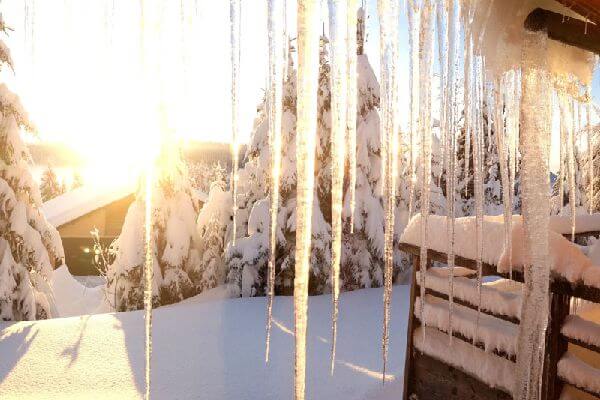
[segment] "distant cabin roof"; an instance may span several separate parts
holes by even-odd
[[[46,218],[51,224],[57,228],[76,219],[112,203],[122,199],[134,193],[136,186],[134,182],[128,182],[110,186],[86,185],[66,193],[43,203],[42,208]],[[208,197],[206,193],[196,189],[195,194],[197,199],[202,203],[206,202]]]
[[[66,193],[43,203],[42,208],[46,218],[51,224],[57,228],[80,217],[134,193],[135,189],[135,184],[131,183],[124,183],[110,186],[86,185]]]

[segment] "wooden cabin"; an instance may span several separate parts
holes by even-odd
[[[519,328],[521,320],[522,286],[526,280],[514,259],[510,260],[510,272],[502,262],[502,258],[490,255],[502,247],[503,223],[490,217],[484,230],[484,246],[481,264],[475,261],[474,238],[469,235],[475,231],[475,221],[461,220],[461,238],[455,237],[455,268],[450,272],[444,240],[427,239],[426,249],[422,248],[418,234],[420,216],[415,216],[401,238],[400,249],[411,256],[413,268],[404,377],[404,400],[512,399],[516,382]],[[563,237],[571,238],[571,234],[560,230],[561,221],[554,225],[550,222],[550,257],[558,257],[553,259],[549,285],[550,300],[545,341],[540,399],[548,400],[569,399],[600,399],[600,266],[592,264],[576,245]],[[549,10],[536,9],[525,19],[524,30],[547,32],[549,39],[595,53],[600,55],[600,0],[556,0],[585,19],[570,18]],[[595,227],[578,230],[576,237],[597,236],[600,229],[600,215],[593,215]],[[437,224],[427,223],[429,232],[445,232],[445,217],[430,216]],[[482,277],[490,277],[495,283],[480,286],[477,275],[480,270]],[[575,306],[583,302],[593,311],[594,315],[586,315]],[[562,269],[553,269],[560,257],[564,259]],[[522,244],[513,237],[513,249]],[[450,273],[454,276],[451,290]]]
[[[93,263],[94,253],[94,241],[90,232],[97,228],[101,243],[105,246],[109,245],[120,233],[128,208],[135,198],[134,191],[135,185],[125,184],[108,188],[100,187],[84,186],[50,200],[43,204],[43,211],[49,222],[57,228],[61,237],[65,253],[65,262],[72,275],[99,275]]]

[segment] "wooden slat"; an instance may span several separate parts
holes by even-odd
[[[476,347],[482,350],[487,353],[493,354],[498,357],[503,358],[512,362],[516,362],[516,355],[512,355],[502,351],[495,350],[487,351],[483,342],[478,341],[474,343],[472,339],[467,337],[456,331],[453,331],[452,334],[453,338],[457,339]],[[448,332],[432,325],[427,325],[427,327],[434,328],[448,335]],[[422,325],[420,319],[416,318],[414,322],[416,328]]]
[[[600,393],[597,393],[586,388],[578,386],[563,379],[560,379],[559,377],[559,379],[563,385],[568,385],[579,390],[597,398],[600,399]]]
[[[413,346],[413,335],[415,328],[415,324],[414,307],[417,291],[416,275],[420,264],[420,260],[419,255],[412,255],[413,269],[411,279],[410,300],[407,333],[407,337],[406,342],[407,344],[405,356],[404,378],[403,395],[403,400],[409,400],[410,386],[413,381],[411,378],[414,373]]]
[[[413,367],[414,370],[408,383],[410,388],[405,400],[413,399],[426,400],[511,400],[513,396],[501,390],[493,388],[467,373],[461,370],[448,365],[428,355],[412,349],[414,362]]]
[[[549,38],[573,46],[599,54],[600,54],[600,29],[597,25],[586,23],[580,20],[572,18],[566,18],[562,15],[557,13],[539,8],[537,8],[530,13],[526,19],[524,24],[525,28],[531,31],[547,31]]]
[[[557,1],[585,18],[589,19],[592,23],[600,24],[600,0],[555,0]]]
[[[498,314],[488,310],[482,308],[480,311],[482,313],[507,322],[513,323],[518,325],[520,322],[518,318],[501,314]],[[478,310],[478,306],[467,301],[461,299],[454,296],[453,298],[453,302],[460,305],[471,309],[476,311]],[[449,301],[449,296],[443,293],[438,292],[432,289],[426,288],[426,294],[448,301]]]
[[[575,345],[586,349],[600,354],[600,347],[597,346],[589,343],[584,342],[580,340],[572,338],[563,334],[561,334],[562,340]]]
[[[557,368],[558,361],[563,357],[567,350],[567,343],[562,337],[560,332],[566,318],[569,314],[570,308],[570,296],[553,292],[550,305],[550,319],[546,334],[546,339],[543,380],[542,387],[544,394],[543,398],[549,400],[559,400],[563,387],[562,382],[558,379]]]

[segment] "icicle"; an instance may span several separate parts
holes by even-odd
[[[571,218],[571,241],[575,242],[576,218],[576,175],[575,166],[576,168],[575,151],[576,119],[574,113],[576,109],[575,100],[572,99],[570,103],[570,111],[572,123],[567,137],[568,141],[567,145],[568,157],[568,168],[569,174],[568,178],[569,184],[569,198]]]
[[[265,360],[269,362],[271,327],[272,323],[272,310],[274,297],[275,283],[277,232],[277,220],[279,204],[279,196],[281,161],[281,146],[283,81],[283,75],[284,63],[283,58],[284,48],[282,44],[284,39],[281,28],[281,18],[283,14],[283,10],[279,8],[281,2],[274,0],[269,0],[268,7],[269,68],[268,97],[269,137],[271,164],[270,209],[270,254],[268,268],[268,288],[267,311],[266,343]]]
[[[457,60],[458,26],[456,7],[454,0],[449,0],[447,14],[448,28],[446,32],[448,47],[447,68],[446,66],[447,76],[446,83],[443,88],[444,92],[443,94],[445,99],[444,103],[447,110],[444,116],[446,120],[445,125],[446,132],[445,159],[447,165],[444,166],[446,173],[446,191],[448,199],[447,204],[448,213],[447,228],[448,255],[447,262],[450,271],[449,278],[449,336],[451,341],[453,336],[453,329],[452,320],[454,297],[454,275],[455,259],[454,246],[455,224],[455,202],[456,180],[456,134],[455,130],[456,112],[456,100],[455,96]]]
[[[232,105],[232,141],[231,145],[232,157],[232,173],[231,186],[233,201],[232,241],[232,245],[235,245],[237,233],[237,201],[238,179],[238,158],[239,154],[238,135],[238,119],[239,107],[238,103],[239,93],[239,73],[240,51],[240,29],[241,19],[240,0],[230,0],[230,23],[231,33],[230,37],[231,53],[232,83],[231,89]]]
[[[380,26],[381,87],[382,113],[381,133],[382,139],[382,161],[384,185],[384,209],[385,213],[384,244],[384,310],[382,348],[383,358],[383,382],[385,383],[386,375],[390,312],[389,312],[392,288],[393,268],[395,209],[395,181],[397,173],[397,99],[398,71],[396,63],[398,56],[398,8],[396,0],[379,0],[378,7]]]
[[[294,295],[295,327],[295,381],[294,386],[295,400],[305,400],[306,349],[308,290],[311,236],[311,226],[314,191],[314,173],[317,118],[317,97],[319,64],[320,3],[316,0],[299,0],[297,16],[298,44],[297,128],[296,141],[297,175],[296,236]]]
[[[446,86],[448,85],[448,67],[446,59],[448,50],[447,15],[446,5],[442,1],[438,1],[436,15],[436,25],[438,44],[438,60],[440,72],[440,90],[442,94],[447,92]],[[446,101],[447,99],[443,94],[440,98],[440,120],[439,124],[440,128],[440,143],[446,143],[447,128],[445,116],[447,112]],[[444,172],[448,170],[447,152],[442,150],[442,164]],[[437,185],[441,187],[442,173],[439,173]]]
[[[589,87],[588,89],[588,97],[586,105],[587,133],[588,163],[588,200],[589,212],[591,215],[594,211],[594,170],[593,143],[592,132],[591,109],[591,98],[589,94]]]
[[[153,265],[154,259],[153,253],[152,238],[151,236],[153,227],[152,216],[152,188],[153,180],[152,167],[150,164],[146,172],[145,193],[145,252],[144,275],[145,280],[144,291],[145,327],[145,379],[146,383],[145,390],[145,399],[150,400],[151,376],[152,337],[152,308],[153,286]]]
[[[559,214],[562,215],[564,206],[564,184],[566,172],[565,169],[567,163],[566,158],[567,136],[567,131],[565,117],[566,119],[566,111],[563,110],[562,100],[559,98],[560,118],[560,167],[558,180],[559,190]]]
[[[420,74],[419,91],[420,95],[419,116],[419,129],[421,136],[421,183],[421,219],[420,280],[420,291],[421,305],[420,315],[423,315],[425,294],[425,280],[428,261],[428,218],[430,210],[431,152],[431,79],[433,71],[432,54],[432,30],[433,20],[432,5],[430,0],[424,0],[421,10],[421,22],[419,40],[420,51],[419,56]],[[422,333],[425,335],[425,328]]]
[[[412,2],[407,2],[408,11],[410,56],[409,67],[410,105],[409,132],[409,219],[413,215],[414,210],[416,175],[416,153],[415,155],[417,133],[418,129],[419,103],[419,36],[421,12],[420,8]]]
[[[332,327],[331,360],[330,371],[332,375],[334,371],[336,348],[339,289],[339,280],[342,246],[342,227],[343,193],[345,158],[345,136],[348,121],[347,114],[347,83],[349,79],[348,68],[348,45],[347,41],[348,21],[347,15],[348,9],[347,4],[341,0],[329,0],[329,23],[331,54],[331,119],[332,123],[331,136],[332,178],[332,259],[331,274],[332,296]]]
[[[473,74],[472,79],[476,82],[473,82],[471,99],[472,109],[472,122],[471,126],[473,150],[474,188],[476,223],[476,244],[477,248],[476,255],[478,302],[475,333],[474,338],[476,338],[479,327],[479,323],[481,311],[482,266],[483,248],[483,224],[484,208],[483,167],[482,159],[483,147],[483,136],[482,125],[478,122],[483,119],[482,107],[483,103],[482,99],[483,97],[479,89],[480,85],[478,80],[483,74],[483,69],[481,66],[481,58],[475,58],[473,67],[469,69]]]
[[[496,80],[494,108],[494,124],[497,143],[497,147],[500,170],[502,189],[503,215],[504,217],[504,247],[509,251],[509,275],[512,280],[512,211],[510,191],[511,187],[508,168],[507,152],[505,135],[503,111],[504,111],[504,86],[503,79]]]
[[[518,104],[519,93],[518,90],[518,76],[516,70],[511,70],[509,74],[510,85],[507,89],[506,98],[507,102],[506,107],[508,150],[509,168],[510,198],[511,214],[514,209],[514,197],[517,162],[517,146],[519,123]]]
[[[468,25],[465,34],[465,43],[464,74],[464,125],[465,129],[464,156],[464,175],[466,184],[464,190],[465,198],[468,194],[470,171],[471,137],[472,124],[471,115],[471,90],[472,80],[470,68],[471,68],[473,55],[472,50],[473,45],[471,39],[470,29]]]
[[[347,88],[347,109],[346,114],[347,134],[349,169],[350,225],[350,233],[354,233],[354,217],[356,205],[356,170],[357,166],[356,153],[356,135],[357,113],[357,0],[348,0],[347,5],[347,61],[348,75]]]
[[[536,400],[540,398],[539,393],[543,357],[540,353],[543,348],[548,312],[549,292],[548,243],[549,217],[549,172],[547,162],[551,132],[551,102],[550,79],[547,69],[547,34],[543,32],[533,32],[525,31],[522,67],[521,133],[520,137],[522,193],[523,203],[523,224],[525,228],[524,247],[528,255],[529,264],[524,266],[525,284],[523,288],[523,301],[517,348],[517,362],[515,374],[515,400]]]

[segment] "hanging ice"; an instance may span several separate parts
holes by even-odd
[[[354,233],[354,221],[356,190],[356,170],[357,166],[356,155],[356,131],[357,109],[357,0],[347,0],[347,69],[347,103],[346,118],[347,140],[349,172],[350,222],[350,233]]]
[[[442,1],[437,2],[436,19],[436,25],[438,49],[438,60],[440,75],[440,90],[442,94],[439,98],[440,108],[439,120],[440,134],[440,143],[446,143],[447,129],[445,114],[449,111],[446,105],[446,97],[448,81],[448,65],[446,60],[448,51],[448,35],[447,31],[448,27],[447,21],[448,15],[445,3]],[[447,151],[442,151],[442,167],[444,171],[448,171]],[[442,173],[438,177],[438,186],[441,186]]]
[[[445,158],[447,205],[448,212],[447,229],[448,256],[447,263],[450,271],[449,278],[449,335],[452,339],[453,332],[452,319],[454,295],[454,273],[455,259],[454,246],[455,224],[455,204],[456,182],[456,138],[455,134],[456,106],[455,89],[457,85],[456,78],[457,63],[458,23],[456,6],[454,0],[449,0],[447,14],[448,27],[447,32],[448,53],[446,70],[447,74],[446,84],[443,86],[444,104],[448,109],[444,115],[446,120],[445,125],[446,132],[445,137],[446,141]]]
[[[333,375],[335,361],[336,347],[339,288],[339,278],[342,248],[342,220],[346,130],[348,121],[347,116],[347,81],[349,76],[348,72],[347,23],[347,4],[341,0],[329,0],[329,25],[331,49],[331,117],[332,122],[331,137],[332,172],[332,263],[331,274],[332,296],[332,324],[331,365],[330,370]]]
[[[523,300],[517,347],[517,364],[515,388],[515,400],[538,400],[542,370],[542,357],[540,353],[543,349],[548,310],[548,296],[549,278],[548,255],[549,201],[549,173],[547,161],[551,132],[551,94],[547,69],[547,34],[543,32],[524,32],[524,39],[522,70],[521,133],[520,137],[521,163],[523,224],[525,228],[525,248],[529,257],[529,265],[524,266],[525,284],[523,288]]]
[[[594,168],[593,145],[592,131],[591,110],[591,100],[589,94],[589,88],[588,90],[588,97],[586,105],[587,138],[588,158],[588,201],[589,213],[592,214],[594,210]]]
[[[294,386],[295,400],[305,400],[306,346],[308,287],[311,237],[311,225],[314,189],[314,174],[317,114],[317,98],[319,62],[320,3],[316,0],[299,0],[297,12],[298,49],[297,120],[296,150],[297,164],[297,191],[295,269],[294,293],[295,331],[295,375]]]
[[[502,189],[502,196],[504,223],[504,246],[509,252],[509,275],[512,280],[512,208],[510,192],[512,187],[509,177],[506,140],[505,134],[504,115],[504,90],[505,86],[504,79],[501,78],[496,81],[494,108],[494,124],[497,143],[497,147],[500,170]]]
[[[397,172],[397,130],[398,126],[397,109],[397,99],[398,71],[396,63],[398,56],[398,8],[396,0],[378,0],[378,10],[380,25],[381,90],[382,112],[381,134],[382,140],[382,174],[384,182],[383,196],[385,217],[384,238],[384,308],[382,345],[383,361],[383,383],[386,378],[387,354],[388,349],[390,306],[392,287],[393,269],[395,206],[395,183]]]
[[[427,245],[428,229],[428,218],[430,210],[431,153],[431,81],[433,70],[432,54],[433,50],[432,32],[433,18],[432,1],[424,0],[421,9],[421,19],[419,39],[419,66],[420,70],[419,89],[419,126],[421,154],[421,174],[420,179],[421,201],[421,214],[422,222],[421,227],[420,274],[421,278],[420,287],[421,300],[425,298],[425,279],[428,260],[428,249]],[[421,302],[421,316],[425,302]],[[426,330],[423,329],[423,336]]]
[[[280,1],[274,0],[269,0],[268,9],[269,70],[268,106],[269,126],[269,136],[271,168],[270,203],[270,254],[268,268],[268,288],[267,311],[266,343],[265,360],[269,363],[271,324],[272,326],[272,311],[274,296],[276,261],[277,227],[277,219],[279,204],[279,196],[281,161],[281,145],[283,80],[284,61],[283,56],[285,50],[283,46],[284,37],[282,33],[282,26],[284,11]]]
[[[231,188],[233,200],[232,242],[232,245],[235,245],[237,233],[237,201],[238,179],[238,158],[239,154],[238,139],[238,118],[239,108],[238,104],[239,92],[239,73],[240,51],[240,12],[240,0],[230,0],[230,41],[232,82],[231,83],[232,129],[232,140],[231,144],[232,158],[232,171]]]
[[[563,157],[566,162],[566,175],[569,191],[569,205],[571,217],[571,239],[574,240],[575,228],[576,207],[575,200],[575,170],[574,147],[574,140],[575,120],[573,112],[574,108],[573,103],[566,93],[560,93],[558,94],[559,99],[560,121],[561,141],[562,139],[561,147],[565,153]]]
[[[416,174],[416,141],[418,129],[419,103],[419,38],[421,11],[418,2],[407,2],[407,10],[409,26],[409,42],[410,50],[409,73],[410,100],[409,137],[409,151],[408,155],[409,159],[409,218],[413,216],[414,209]]]

